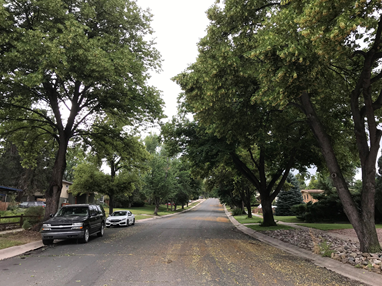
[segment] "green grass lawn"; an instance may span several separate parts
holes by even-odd
[[[138,220],[153,217],[155,206],[153,205],[146,205],[143,207],[119,208],[114,208],[114,211],[125,210],[130,210],[135,216],[136,220]],[[161,205],[159,206],[158,215],[161,216],[169,214],[177,213],[190,208],[196,205],[200,202],[193,202],[195,203],[190,203],[188,207],[184,206],[184,209],[181,208],[181,206],[177,206],[177,210],[172,212],[169,205],[169,208],[167,212],[167,206],[165,205]],[[109,214],[109,210],[108,208],[104,208],[107,215]]]
[[[252,218],[248,218],[248,216],[246,215],[242,215],[238,216],[234,216],[234,217],[238,222],[242,224],[253,223],[260,223],[262,222],[262,218],[254,216]]]
[[[278,221],[289,223],[301,223],[303,222],[295,217],[297,216],[274,216],[274,219]]]
[[[311,228],[327,231],[327,230],[346,229],[352,229],[353,227],[351,224],[347,223],[298,223],[298,225],[299,225]],[[376,228],[382,228],[382,225],[377,223]]]
[[[0,237],[0,249],[3,249],[15,246],[24,244],[25,243],[16,240],[12,240],[6,239],[4,237],[4,239]]]
[[[289,226],[281,225],[266,227],[258,225],[248,225],[245,227],[247,227],[256,231],[265,231],[270,230],[272,231],[277,230],[281,230],[286,229],[286,230],[290,229],[294,229],[294,228]]]

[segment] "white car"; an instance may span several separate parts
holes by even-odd
[[[135,223],[135,216],[129,211],[114,211],[106,220],[106,227],[108,228],[111,226],[125,226],[134,225]]]

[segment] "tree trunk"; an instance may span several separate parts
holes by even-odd
[[[45,213],[43,221],[48,220],[51,214],[55,214],[57,211],[61,192],[62,186],[62,181],[64,173],[66,166],[66,154],[68,142],[69,141],[65,139],[65,135],[61,135],[60,138],[59,151],[58,149],[53,169],[49,187],[45,193],[46,203]]]
[[[154,215],[158,216],[156,215],[158,215],[159,205],[160,199],[158,198],[154,198],[155,206]]]
[[[114,195],[109,194],[109,214],[112,214],[113,213],[114,205]]]
[[[262,196],[261,198],[261,202],[263,215],[263,219],[262,226],[276,226],[276,222],[275,224],[272,208],[272,199],[268,196]]]
[[[343,206],[344,211],[355,230],[360,243],[360,251],[365,252],[377,252],[381,250],[375,226],[375,219],[374,215],[375,209],[375,160],[373,167],[370,161],[366,165],[361,158],[362,170],[362,178],[363,182],[361,202],[361,208],[359,211],[353,199],[343,176],[336,157],[329,137],[319,119],[314,109],[307,92],[303,92],[301,99],[302,106],[312,130],[320,146],[324,158],[331,175],[333,182]],[[359,144],[356,145],[360,148]]]
[[[249,189],[249,188],[245,190],[246,198],[246,205],[248,216],[248,218],[252,218],[251,201],[251,193]]]

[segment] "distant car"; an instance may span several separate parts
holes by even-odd
[[[102,207],[103,206],[90,204],[81,204],[75,205],[65,205],[53,216],[43,223],[41,231],[42,241],[44,245],[49,245],[53,243],[54,239],[80,239],[82,242],[87,243],[90,235],[95,234],[100,237],[104,236],[105,217],[105,213]]]
[[[39,206],[46,207],[46,206],[45,202],[40,201],[36,201],[34,202],[23,202],[19,204],[19,207],[22,208],[36,207]]]
[[[175,203],[172,203],[168,202],[167,205],[175,205]]]
[[[135,216],[129,211],[114,211],[106,220],[106,227],[108,228],[111,226],[125,226],[134,225],[135,223]]]

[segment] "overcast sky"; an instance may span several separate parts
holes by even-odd
[[[149,83],[162,91],[162,95],[165,102],[165,114],[169,117],[165,120],[170,120],[177,112],[177,97],[181,91],[178,85],[171,81],[171,78],[186,69],[188,65],[194,63],[198,53],[197,48],[197,44],[201,38],[206,35],[206,29],[209,22],[206,16],[205,12],[214,4],[215,0],[194,0],[190,1],[184,0],[183,1],[177,0],[137,0],[138,5],[144,9],[150,8],[153,18],[152,27],[155,32],[154,36],[157,43],[156,47],[162,55],[163,62],[162,67],[163,71],[159,74],[153,74]]]

